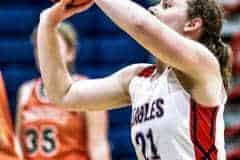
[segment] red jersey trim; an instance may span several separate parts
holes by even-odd
[[[190,104],[191,104],[190,123],[190,127],[191,139],[194,146],[195,156],[195,160],[217,160],[217,155],[218,151],[215,145],[216,131],[216,118],[218,110],[218,107],[212,107],[204,106],[195,102],[192,98]]]
[[[142,70],[138,75],[140,77],[145,77],[146,78],[151,76],[156,68],[155,64],[154,66],[153,64],[152,66],[150,66]]]

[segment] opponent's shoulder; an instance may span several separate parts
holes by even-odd
[[[37,80],[38,79],[33,79],[31,80],[25,81],[25,82],[21,84],[18,90],[18,92],[24,93],[29,90],[31,90],[34,85],[36,84]]]
[[[27,81],[20,85],[20,86],[18,90],[17,97],[17,103],[19,107],[22,106],[27,103],[28,100],[31,94],[33,88],[37,80],[35,79]]]

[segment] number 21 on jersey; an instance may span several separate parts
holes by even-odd
[[[140,146],[141,148],[141,150],[145,160],[161,160],[160,156],[157,151],[157,147],[154,143],[154,139],[152,129],[149,129],[147,132],[147,134],[143,134],[142,132],[138,132],[135,137],[135,140],[136,144]],[[147,158],[146,152],[146,148],[149,147],[150,147],[151,155],[148,157]]]

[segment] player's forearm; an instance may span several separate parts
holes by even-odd
[[[178,38],[175,35],[173,40],[169,37],[173,37],[171,30],[169,34],[169,28],[165,25],[162,22],[139,5],[135,3],[130,0],[95,0],[96,4],[103,10],[103,12],[107,15],[120,27],[132,37],[157,58],[159,58],[163,63],[169,64],[169,60],[177,59],[174,55],[169,53],[176,53],[168,51],[173,49],[172,45],[173,43],[177,44],[174,40]],[[181,45],[177,45],[179,49]]]
[[[111,18],[113,22],[114,22],[119,26],[125,31],[131,35],[134,34],[135,31],[137,26],[141,23],[144,18],[145,12],[146,12],[145,9],[134,3],[129,0],[120,0],[122,1],[116,0],[95,0],[95,2],[102,10],[105,14]]]
[[[38,53],[40,69],[44,84],[49,98],[56,103],[60,103],[60,102],[62,98],[65,94],[68,89],[71,85],[71,78],[64,64],[62,59],[61,59],[59,46],[56,32],[56,25],[52,24],[50,24],[47,15],[42,15],[41,18],[39,25],[38,32]]]
[[[175,42],[177,38],[175,35],[172,30],[169,33],[169,28],[154,16],[149,13],[146,9],[135,3],[130,0],[95,0],[96,4],[102,9],[104,13],[112,19],[115,23],[132,37],[157,58],[166,64],[179,59],[174,56],[177,52],[173,51],[172,43],[178,44]],[[177,45],[179,49],[181,45]],[[169,38],[174,37],[174,39]],[[172,33],[174,34],[173,37]]]

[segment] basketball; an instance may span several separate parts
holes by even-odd
[[[91,2],[93,0],[72,0],[70,4],[68,5],[71,6],[79,6],[87,4]],[[61,1],[59,0],[50,0],[55,3],[56,2]]]

